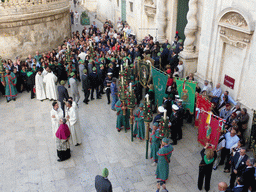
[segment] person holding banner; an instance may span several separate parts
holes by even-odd
[[[215,160],[217,156],[217,154],[215,150],[215,146],[208,143],[207,143],[205,147],[202,149],[201,154],[202,159],[199,165],[199,169],[198,184],[198,189],[201,190],[202,190],[203,184],[204,179],[205,181],[205,186],[204,186],[206,191],[209,191],[210,189],[210,183],[213,166]]]

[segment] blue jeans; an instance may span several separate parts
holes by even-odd
[[[115,105],[118,99],[117,95],[112,95],[112,99],[111,108],[113,111],[115,109]]]

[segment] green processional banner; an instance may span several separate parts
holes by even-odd
[[[196,83],[195,81],[191,81],[179,78],[174,78],[176,79],[177,89],[178,92],[180,97],[183,101],[183,103],[184,109],[188,109],[190,112],[190,114],[194,114],[195,99]]]
[[[165,95],[166,86],[168,78],[168,75],[156,68],[152,66],[152,75],[154,88],[155,98],[155,104],[158,106],[162,105],[163,98]]]

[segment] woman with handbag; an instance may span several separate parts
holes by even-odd
[[[213,166],[215,160],[217,156],[216,149],[215,151],[215,146],[208,143],[207,143],[205,147],[202,149],[201,154],[202,159],[199,165],[199,169],[198,184],[198,189],[201,190],[202,190],[203,182],[205,178],[205,190],[208,191],[210,190],[210,183]]]

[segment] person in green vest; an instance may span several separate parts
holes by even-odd
[[[157,164],[158,158],[157,153],[159,149],[160,145],[159,131],[158,130],[159,125],[156,121],[154,124],[153,122],[153,129],[150,140],[151,145],[151,149],[150,158],[152,158],[154,162],[152,165],[152,166],[156,166]]]
[[[6,72],[1,78],[1,82],[5,88],[5,96],[7,100],[7,103],[11,101],[12,100],[16,101],[17,91],[16,89],[17,79],[14,73],[12,72],[7,68],[6,67]]]
[[[158,160],[156,172],[156,179],[158,179],[161,181],[159,182],[166,183],[164,182],[168,179],[169,173],[169,166],[170,160],[173,150],[174,150],[172,145],[169,144],[170,140],[167,138],[163,138],[162,140],[161,149],[157,152]]]
[[[144,116],[144,112],[143,107],[144,109],[144,105],[142,102],[139,106],[139,108],[136,112],[134,116],[135,117],[135,121],[134,136],[141,140],[141,141],[144,140],[145,136],[145,129]]]

